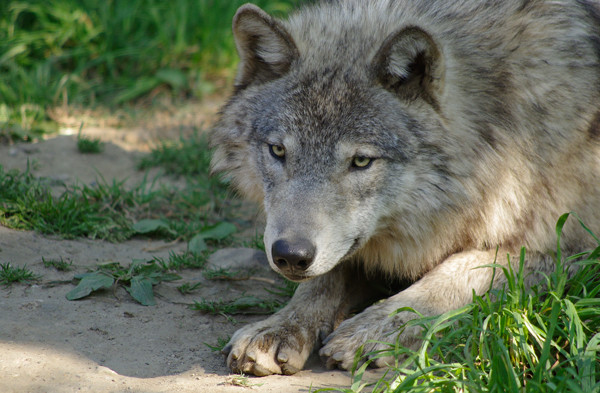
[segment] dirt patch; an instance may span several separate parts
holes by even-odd
[[[256,315],[235,315],[233,320],[224,316],[204,314],[188,307],[195,299],[231,299],[245,294],[271,298],[278,296],[265,291],[265,287],[281,284],[281,279],[270,270],[263,253],[248,249],[229,249],[215,253],[209,262],[215,267],[232,267],[249,270],[248,279],[223,282],[206,280],[200,270],[183,270],[179,281],[163,283],[155,287],[157,306],[147,307],[138,305],[123,288],[99,293],[81,301],[67,301],[64,295],[74,287],[73,276],[105,262],[129,263],[134,259],[150,259],[154,256],[166,258],[170,252],[181,252],[185,247],[183,243],[169,244],[162,241],[139,239],[118,243],[112,243],[87,239],[67,240],[0,227],[0,262],[20,267],[26,266],[41,278],[33,284],[18,284],[0,287],[0,392],[231,392],[251,389],[263,392],[307,392],[318,387],[338,387],[350,385],[350,376],[346,372],[326,370],[316,355],[311,358],[305,370],[293,376],[275,376],[234,380],[225,365],[223,356],[203,343],[215,345],[219,338],[227,337],[244,324],[264,318]],[[141,153],[130,145],[127,149],[108,142],[102,155],[83,155],[77,152],[75,136],[61,136],[38,143],[7,146],[0,146],[0,164],[6,169],[25,169],[29,165],[35,175],[47,177],[63,183],[93,184],[101,174],[108,181],[115,179],[136,185],[144,176],[135,168]],[[65,273],[43,265],[42,258],[72,260],[73,270]],[[184,282],[200,282],[199,288],[191,294],[183,295],[175,288]],[[250,387],[235,386],[241,383]]]

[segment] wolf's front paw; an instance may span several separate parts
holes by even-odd
[[[373,307],[345,321],[323,341],[324,345],[319,352],[320,356],[325,360],[328,368],[334,368],[349,369],[353,366],[357,350],[364,345],[362,353],[367,354],[392,348],[389,343],[395,343],[397,338],[402,346],[413,347],[419,342],[420,330],[417,326],[403,329],[399,338],[400,329],[404,324],[415,317],[415,313],[402,312],[390,317],[389,312]],[[373,359],[370,366],[383,367],[394,362],[393,356],[381,354],[368,356]]]
[[[301,370],[313,347],[317,335],[307,328],[302,326],[290,324],[289,319],[281,317],[277,319],[275,314],[273,317],[261,322],[246,326],[235,333],[223,351],[227,356],[227,364],[234,373],[249,373],[258,376],[264,376],[272,374],[282,374],[291,375]]]

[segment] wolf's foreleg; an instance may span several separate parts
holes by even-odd
[[[492,268],[479,266],[491,264],[495,261],[495,251],[481,251],[473,250],[452,255],[408,288],[382,302],[366,308],[363,312],[345,321],[325,339],[320,354],[326,361],[328,367],[338,367],[346,370],[353,366],[356,350],[364,344],[363,354],[389,348],[385,343],[393,343],[398,338],[400,345],[414,349],[420,342],[421,332],[418,327],[405,328],[398,337],[400,327],[417,316],[412,312],[401,312],[389,317],[393,312],[402,307],[410,307],[425,315],[437,315],[468,304],[472,299],[472,293],[483,294],[490,288],[490,284],[494,276],[493,288],[497,288],[506,282],[503,272],[497,268],[495,275]],[[533,254],[528,257],[525,267],[526,285],[530,285],[541,279],[540,273],[550,273],[554,267],[552,259],[540,254]],[[388,356],[375,359],[373,365],[381,368],[395,360]],[[499,252],[496,263],[504,266],[508,265],[506,252]],[[510,262],[514,269],[518,266],[516,259]],[[372,341],[380,341],[384,343],[377,343]]]
[[[250,373],[259,376],[274,374],[293,374],[301,370],[319,337],[326,337],[346,315],[348,308],[361,301],[361,289],[351,284],[352,280],[345,269],[339,267],[326,274],[300,284],[288,305],[267,319],[244,327],[237,331],[223,351],[227,356],[227,363],[233,372]]]

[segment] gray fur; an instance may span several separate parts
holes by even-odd
[[[233,93],[212,136],[214,172],[228,172],[239,192],[263,206],[267,217],[265,245],[272,268],[302,283],[288,306],[266,320],[240,329],[229,342],[227,361],[232,370],[260,375],[298,372],[321,337],[325,338],[320,353],[330,367],[350,368],[357,348],[370,340],[393,340],[397,327],[412,317],[408,313],[388,314],[407,305],[425,314],[438,314],[469,303],[473,289],[481,295],[490,287],[492,269],[473,269],[493,262],[499,246],[498,263],[506,263],[506,253],[517,256],[521,245],[527,248],[526,268],[530,285],[554,268],[552,253],[556,246],[554,227],[559,215],[574,210],[593,230],[600,232],[600,32],[598,2],[586,0],[553,0],[454,1],[346,0],[305,7],[284,21],[275,20],[252,4],[241,7],[234,19],[234,33],[241,61]],[[344,321],[349,310],[375,297],[367,282],[378,279],[412,281],[408,288]],[[576,252],[594,245],[574,220],[568,220],[563,237],[564,253]],[[404,331],[399,341],[407,346],[416,343],[418,331]],[[281,251],[299,258],[298,266],[279,256]],[[382,367],[388,359],[380,358],[375,364]],[[369,342],[366,351],[381,347]],[[371,163],[363,170],[354,163],[367,163]]]

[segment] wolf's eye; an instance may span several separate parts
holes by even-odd
[[[354,156],[352,160],[352,168],[361,169],[365,169],[369,167],[375,159],[367,157],[361,156]]]
[[[285,147],[284,147],[280,145],[273,145],[269,144],[269,150],[271,155],[275,158],[280,160],[284,158],[285,158]]]

